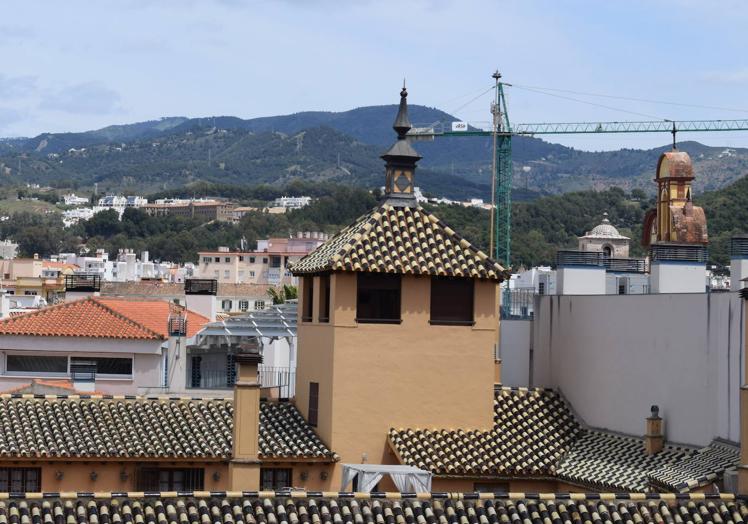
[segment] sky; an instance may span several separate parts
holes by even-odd
[[[313,110],[342,111],[361,106],[397,103],[400,86],[406,78],[410,103],[437,107],[468,121],[488,121],[493,70],[500,69],[507,84],[508,113],[513,122],[558,122],[675,119],[748,119],[748,1],[730,0],[708,2],[693,0],[552,0],[494,1],[462,0],[285,0],[267,1],[235,0],[47,0],[2,0],[0,10],[0,136],[34,136],[43,132],[79,131],[170,116],[230,115],[248,118]],[[669,143],[669,135],[635,135],[549,136],[551,141],[589,150],[653,147]],[[679,134],[679,138],[728,147],[748,147],[748,131],[727,133]]]

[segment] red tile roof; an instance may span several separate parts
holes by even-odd
[[[184,312],[185,308],[160,300],[131,300],[95,297],[89,297],[84,299],[50,307],[26,314],[0,321],[0,335],[57,336],[154,340],[163,340],[168,338],[168,319],[171,312]],[[187,311],[188,336],[194,336],[210,319],[191,311]]]

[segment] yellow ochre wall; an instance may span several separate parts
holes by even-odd
[[[742,383],[740,394],[740,465],[738,471],[738,493],[742,495],[748,495],[748,385]],[[743,309],[742,316],[744,320],[744,329],[743,354],[748,356],[748,315],[745,310],[748,300],[743,300],[741,308]],[[744,359],[744,370],[743,377],[748,377],[748,359]]]
[[[47,492],[72,491],[138,491],[137,472],[139,467],[158,468],[204,468],[204,490],[217,491],[234,489],[247,490],[256,490],[260,487],[253,475],[248,476],[245,482],[235,488],[230,485],[229,463],[225,461],[207,462],[163,462],[150,460],[142,461],[131,460],[126,462],[114,461],[51,460],[42,462],[35,460],[13,461],[5,460],[0,462],[0,467],[30,467],[41,468],[41,490]],[[292,468],[292,486],[309,490],[326,490],[331,487],[330,480],[332,476],[334,465],[329,463],[304,463],[270,462],[263,461],[261,468]],[[91,478],[91,472],[96,472],[96,480]],[[58,472],[62,472],[62,479],[57,478]],[[126,473],[126,478],[122,479],[122,472]]]
[[[318,323],[319,277],[314,277],[313,322],[299,322],[296,397],[297,406],[308,419],[309,382],[319,382],[319,422],[317,430],[323,441],[341,457],[340,463],[397,463],[397,459],[389,450],[387,434],[390,427],[488,429],[493,426],[493,386],[495,378],[494,354],[498,336],[498,286],[496,282],[475,281],[475,326],[430,326],[430,277],[406,275],[402,277],[401,300],[402,324],[356,324],[356,273],[334,273],[331,279],[331,318],[329,323]],[[341,467],[336,467],[330,482],[330,489],[340,489]],[[303,288],[298,295],[304,297]]]

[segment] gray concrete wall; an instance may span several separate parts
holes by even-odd
[[[630,434],[643,434],[645,417],[649,414],[650,405],[657,404],[665,421],[666,435],[670,441],[702,445],[717,437],[739,441],[739,388],[740,382],[743,302],[736,293],[538,297],[533,325],[533,385],[559,387],[582,419],[589,425]]]
[[[501,373],[501,383],[506,386],[520,386],[525,387],[529,385],[530,357],[531,338],[533,322],[528,320],[502,320],[500,332],[500,356],[502,360]]]

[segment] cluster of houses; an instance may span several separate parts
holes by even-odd
[[[511,273],[419,204],[413,191],[418,154],[408,142],[407,92],[403,89],[394,128],[398,139],[384,155],[386,184],[382,202],[332,238],[322,238],[308,253],[283,265],[299,283],[298,300],[224,318],[217,316],[216,301],[225,271],[230,279],[253,263],[221,252],[208,254],[211,273],[186,278],[170,299],[110,295],[84,278],[71,280],[63,303],[0,321],[0,493],[0,515],[9,522],[358,522],[488,523],[495,522],[745,522],[748,509],[739,497],[748,493],[746,458],[748,407],[744,395],[748,292],[742,289],[715,295],[667,287],[693,273],[694,259],[706,244],[706,223],[692,204],[677,161],[658,169],[672,199],[657,206],[649,232],[651,276],[659,292],[643,294],[586,293],[582,281],[604,282],[587,261],[584,245],[577,263],[558,276],[557,287],[568,292],[535,295],[526,339],[504,337],[500,287]],[[616,246],[602,244],[602,259],[614,259]]]

